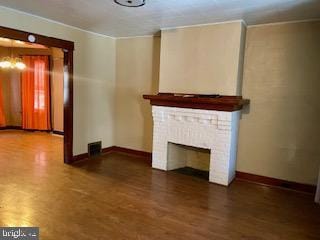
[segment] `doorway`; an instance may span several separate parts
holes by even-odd
[[[2,38],[25,42],[35,44],[43,45],[52,48],[59,48],[63,50],[63,104],[63,125],[64,133],[63,148],[64,156],[63,158],[65,163],[69,164],[73,162],[73,58],[74,44],[73,42],[50,37],[18,30],[13,29],[0,26],[0,37]]]

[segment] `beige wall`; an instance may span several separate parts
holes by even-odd
[[[251,99],[250,109],[245,109],[240,124],[237,170],[276,178],[305,183],[315,184],[317,179],[320,160],[319,138],[320,134],[319,102],[317,98],[320,77],[319,58],[320,52],[319,23],[300,23],[250,27],[247,32],[242,96]],[[141,100],[141,94],[151,92],[154,77],[150,77],[153,70],[153,65],[143,65],[146,58],[148,63],[157,61],[158,55],[152,56],[151,52],[152,38],[130,38],[132,39],[117,40],[117,117],[116,145],[140,150],[151,151],[152,122],[150,109],[146,111],[141,111],[142,107],[148,108],[148,101]],[[209,153],[195,152],[180,148],[185,154],[191,166],[201,159],[207,161]],[[173,92],[179,91],[172,88]]]
[[[51,72],[52,70],[51,77],[51,102],[52,108],[51,112],[52,128],[55,131],[63,132],[64,130],[64,125],[63,127],[64,119],[63,115],[64,113],[64,93],[63,95],[64,89],[64,75],[63,77],[64,69],[64,55],[62,50],[57,48],[52,48],[52,57],[51,64],[52,62]]]
[[[74,147],[73,145],[74,154],[79,154],[87,152],[87,143],[95,141],[102,140],[103,147],[114,145],[114,135],[113,131],[114,119],[114,104],[115,74],[115,40],[111,38],[98,35],[87,32],[63,25],[48,21],[44,19],[25,14],[0,7],[0,21],[2,26],[23,30],[68,40],[75,42],[74,61]]]
[[[197,26],[165,30],[161,34],[161,52],[160,75],[160,83],[159,88],[161,92],[192,93],[212,94],[215,93],[226,95],[241,95],[241,90],[242,64],[245,35],[245,27],[241,21],[228,23]]]
[[[320,86],[320,22],[300,23],[248,27],[244,70],[243,95],[251,100],[249,113],[243,114],[240,126],[237,170],[241,171],[304,183],[316,184],[320,162],[320,110],[319,92]]]
[[[145,94],[158,93],[159,73],[160,45],[160,37],[136,37],[138,38],[117,39],[116,64],[116,112],[115,110],[116,134],[115,142],[117,146],[125,147],[140,150],[152,151],[152,122],[151,107],[148,101],[144,100],[141,95]]]
[[[320,132],[319,101],[317,97],[320,75],[319,61],[320,49],[320,31],[319,22],[285,24],[250,27],[247,31],[243,86],[242,95],[251,99],[250,109],[246,109],[240,122],[239,143],[237,170],[272,177],[305,183],[316,184],[320,160],[319,136]],[[65,39],[75,41],[74,124],[74,154],[87,152],[87,143],[98,140],[103,140],[103,147],[114,145],[140,150],[151,151],[152,126],[151,111],[148,101],[142,99],[142,93],[157,93],[160,40],[152,37],[120,39],[116,40],[78,30],[30,16],[0,8],[0,17],[1,25]],[[243,43],[244,29],[241,23],[231,23],[224,25],[212,25],[163,31],[162,37],[160,92],[179,92],[237,94],[241,92],[241,63],[241,47]]]

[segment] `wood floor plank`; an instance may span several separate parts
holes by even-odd
[[[313,203],[313,195],[259,185],[243,181],[234,181],[229,188],[209,183],[205,180],[172,172],[165,172],[152,169],[147,163],[136,158],[119,154],[110,154],[93,158],[70,166],[63,164],[63,138],[46,134],[15,131],[0,131],[0,226],[40,226],[41,239],[140,239],[193,239],[202,240],[206,239],[231,240],[237,239],[256,240],[276,240],[280,239],[291,240],[320,239],[320,206]]]

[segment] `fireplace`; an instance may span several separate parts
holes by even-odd
[[[168,145],[168,150],[167,154],[168,158],[168,162],[173,161],[183,161],[182,166],[186,166],[179,169],[175,169],[178,170],[175,172],[180,172],[182,173],[190,171],[188,175],[193,175],[190,173],[195,173],[196,176],[202,173],[206,178],[208,181],[209,177],[210,153],[209,149],[195,147],[178,144],[169,142]]]
[[[153,127],[153,140],[152,167],[166,171],[186,167],[186,162],[180,159],[174,158],[168,158],[168,144],[172,143],[195,147],[210,150],[209,181],[215,183],[227,186],[231,183],[235,175],[238,132],[240,113],[243,106],[249,103],[249,101],[240,97],[235,97],[214,95],[174,94],[160,94],[156,95],[144,95],[144,98],[151,100],[154,126]]]

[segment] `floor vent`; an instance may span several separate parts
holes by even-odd
[[[88,146],[88,151],[89,157],[99,155],[101,154],[102,146],[102,144],[100,140],[99,142],[89,143]]]

